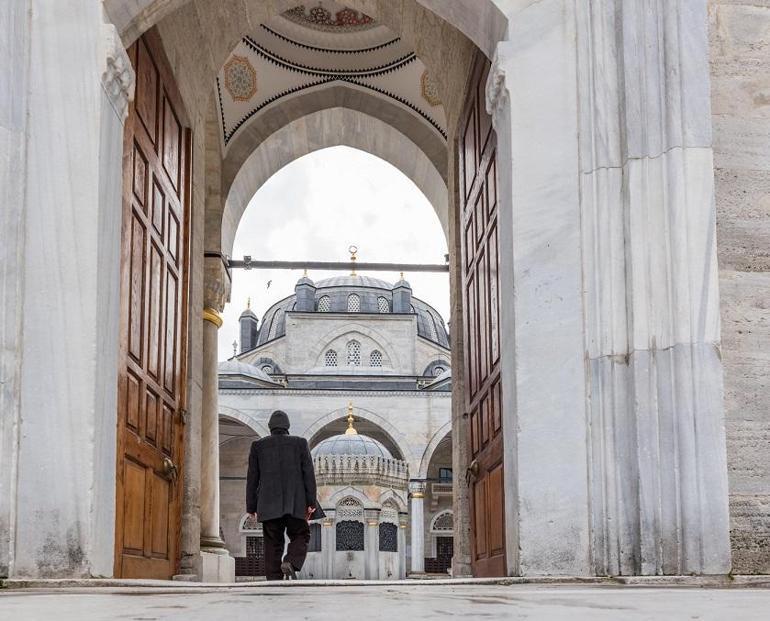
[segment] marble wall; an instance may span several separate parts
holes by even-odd
[[[717,231],[722,329],[722,360],[724,368],[733,573],[770,573],[770,389],[768,377],[770,367],[770,7],[767,3],[738,0],[710,0],[709,15],[712,122],[714,138],[714,170],[716,185]]]

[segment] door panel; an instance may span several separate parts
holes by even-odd
[[[504,514],[502,400],[500,385],[499,293],[496,156],[496,140],[490,117],[485,110],[484,91],[488,69],[487,60],[480,60],[475,68],[459,134],[461,138],[459,148],[461,195],[465,199],[460,213],[463,236],[462,252],[463,286],[463,326],[466,350],[464,358],[466,383],[465,407],[470,419],[469,429],[472,457],[477,468],[470,478],[472,510],[472,563],[474,576],[501,576],[506,574]]]
[[[179,549],[183,420],[184,370],[187,305],[186,287],[188,271],[187,242],[190,131],[183,126],[184,111],[157,33],[151,30],[127,50],[137,74],[135,101],[130,106],[124,134],[124,202],[122,263],[121,358],[118,382],[119,388],[115,576],[168,578],[177,572]]]

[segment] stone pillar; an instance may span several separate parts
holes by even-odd
[[[230,556],[220,535],[219,451],[218,416],[218,330],[222,323],[222,318],[216,309],[208,307],[203,310],[203,397],[201,417],[201,483],[200,494],[201,504],[200,535],[201,557],[200,579],[205,582],[234,582],[234,559]]]
[[[411,527],[411,574],[417,574],[424,573],[424,497],[426,485],[424,481],[409,481],[410,501]]]
[[[399,513],[398,545],[399,565],[399,572],[398,579],[405,579],[407,571],[406,568],[406,530],[408,523],[408,515],[405,513]]]
[[[334,568],[333,561],[335,552],[336,542],[334,524],[333,511],[326,511],[327,517],[323,519],[321,523],[322,529],[321,533],[322,539],[322,562],[321,579],[332,579],[334,576]]]
[[[365,510],[366,536],[366,542],[365,546],[366,550],[366,579],[375,580],[379,579],[379,539],[378,535],[379,523],[378,510]]]
[[[114,560],[117,376],[119,345],[123,124],[135,77],[115,27],[104,23],[101,4],[80,0],[3,2],[0,14],[0,166],[0,318],[0,458],[0,572],[15,577],[67,577],[112,576]]]

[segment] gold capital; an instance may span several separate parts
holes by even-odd
[[[203,320],[208,321],[212,323],[218,328],[222,326],[223,320],[220,314],[217,310],[210,307],[203,308]]]

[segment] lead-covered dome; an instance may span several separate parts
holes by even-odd
[[[378,441],[370,437],[359,434],[342,434],[333,436],[322,441],[310,451],[314,457],[328,455],[360,455],[380,457],[388,459],[392,459],[390,452]]]

